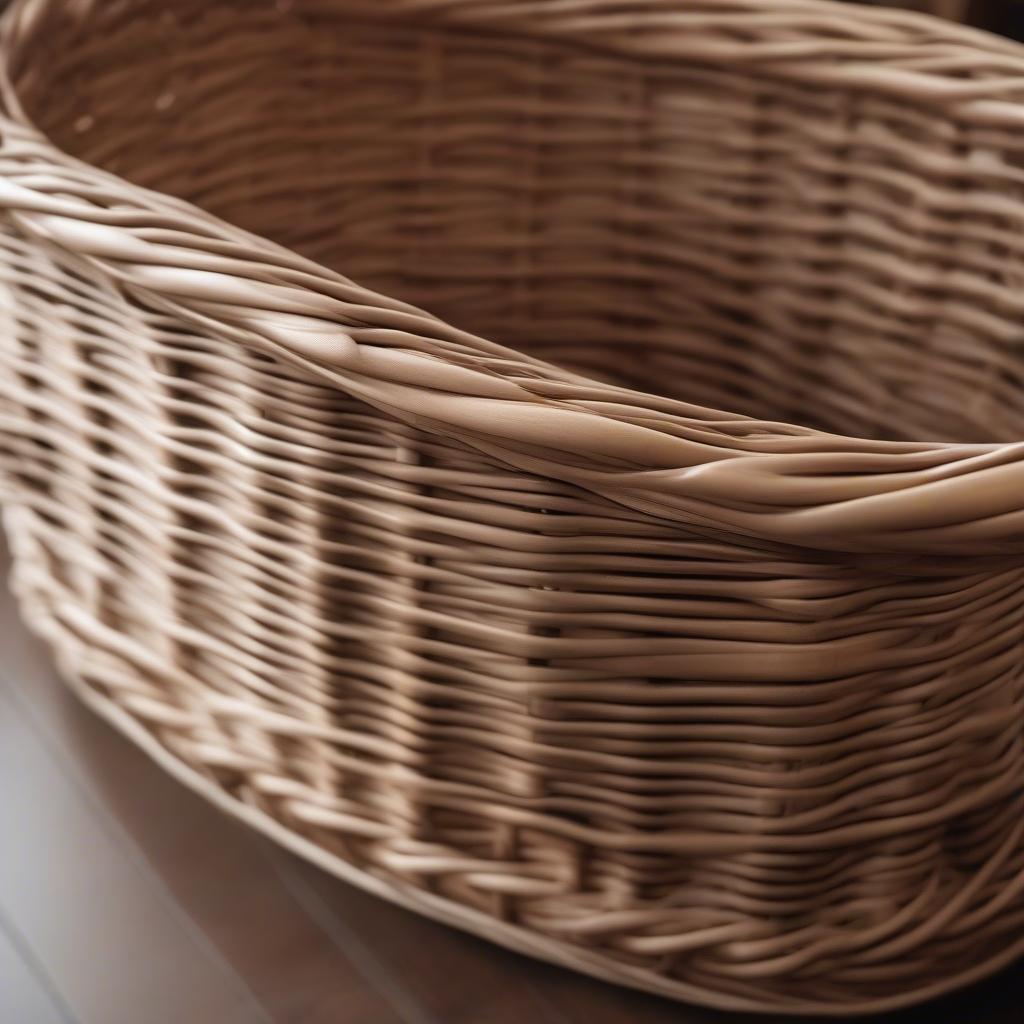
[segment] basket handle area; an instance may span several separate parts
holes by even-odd
[[[879,554],[908,570],[966,557],[1024,560],[1024,444],[905,443],[855,439],[710,410],[588,380],[457,330],[421,310],[375,293],[288,250],[225,223],[186,202],[151,192],[66,156],[29,124],[6,77],[0,72],[0,211],[10,225],[37,244],[58,249],[93,277],[109,282],[143,306],[164,311],[205,334],[272,353],[403,421],[489,454],[504,464],[575,485],[695,531],[861,555]],[[40,8],[37,2],[22,0],[6,16],[0,49],[22,25],[13,21]]]

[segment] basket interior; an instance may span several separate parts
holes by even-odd
[[[1019,439],[1024,431],[1024,361],[1020,320],[1024,274],[1024,135],[955,121],[953,113],[874,90],[826,91],[728,64],[637,60],[570,41],[502,34],[488,29],[357,17],[348,3],[132,2],[74,5],[16,63],[17,88],[28,113],[64,150],[140,184],[190,200],[223,218],[299,251],[370,287],[421,306],[460,327],[599,378],[707,406],[859,436],[974,441]]]

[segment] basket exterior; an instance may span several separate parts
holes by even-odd
[[[8,126],[0,239],[0,489],[25,619],[49,640],[77,692],[182,778],[232,813],[367,889],[516,948],[620,982],[707,1005],[782,1013],[861,1013],[908,1005],[979,977],[1024,953],[1024,749],[1021,737],[1023,568],[995,504],[978,510],[979,531],[963,531],[932,505],[877,494],[877,534],[847,515],[868,470],[892,452],[850,439],[822,471],[823,434],[781,434],[762,460],[755,430],[735,432],[755,452],[698,465],[683,431],[651,429],[659,402],[600,420],[589,408],[598,386],[525,359],[513,364],[426,315],[381,298],[380,322],[360,331],[338,313],[354,285],[190,209],[64,159],[25,125]],[[898,449],[926,485],[950,462],[1002,480],[983,500],[1010,503],[1022,463],[1010,448],[930,445]],[[805,519],[771,496],[787,482],[807,497]],[[959,497],[967,470],[941,478]],[[792,471],[793,438],[810,440]],[[927,556],[948,540],[950,558]],[[599,400],[626,403],[622,389]]]
[[[8,311],[0,357],[5,386],[0,461],[17,586],[28,620],[53,643],[63,668],[91,701],[236,811],[395,896],[443,916],[537,953],[690,1000],[791,1011],[845,1006],[824,994],[846,989],[846,1006],[888,1005],[893,989],[928,993],[1013,954],[1024,909],[1020,774],[1020,569],[960,578],[904,579],[817,553],[726,540],[687,530],[443,443],[271,358],[198,335],[133,303],[108,280],[9,231],[5,236]],[[804,964],[833,965],[802,980]]]

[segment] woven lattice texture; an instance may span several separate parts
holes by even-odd
[[[367,889],[530,953],[685,1000],[787,1013],[875,1010],[913,1002],[984,975],[1024,951],[1024,764],[1021,638],[1024,591],[1024,59],[1018,46],[918,14],[807,0],[297,0],[17,0],[3,24],[5,118],[0,125],[0,478],[21,601],[81,694],[178,774],[228,810]]]

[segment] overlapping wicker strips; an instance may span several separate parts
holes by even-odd
[[[0,127],[0,484],[22,606],[81,695],[176,774],[228,811],[367,890],[525,952],[682,1000],[786,1014],[863,1012],[907,1005],[984,976],[1024,952],[1024,51],[1015,44],[921,14],[806,0],[15,0],[2,25],[4,115]]]

